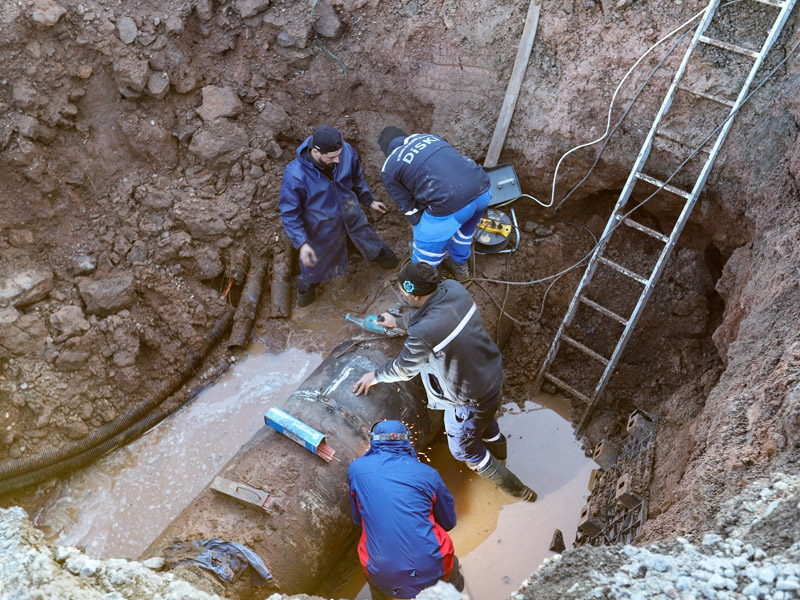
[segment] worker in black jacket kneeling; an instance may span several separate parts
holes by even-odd
[[[374,384],[408,380],[419,374],[427,393],[428,408],[444,410],[444,422],[450,451],[456,459],[466,462],[470,468],[511,495],[533,503],[538,495],[501,463],[507,456],[506,437],[501,433],[495,415],[499,406],[503,375],[501,352],[486,330],[477,306],[464,286],[453,280],[439,281],[439,272],[427,263],[411,262],[398,273],[398,283],[404,302],[415,309],[406,320],[384,312],[382,325],[407,329],[408,336],[399,357],[364,375],[353,385],[356,395],[366,394]]]

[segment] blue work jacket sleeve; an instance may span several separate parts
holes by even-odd
[[[307,242],[309,238],[304,226],[301,216],[303,211],[302,205],[306,195],[306,188],[300,180],[288,173],[284,173],[278,204],[280,215],[284,228],[294,247],[298,249]]]
[[[351,516],[354,523],[360,527],[361,527],[363,521],[359,507],[355,491],[353,490],[352,483],[349,487],[350,500]]]
[[[366,181],[360,160],[355,152],[351,152],[351,157],[352,189],[361,204],[368,207],[375,199]]]
[[[421,338],[409,334],[399,355],[396,359],[385,364],[376,371],[376,381],[384,383],[409,380],[418,374],[427,363],[432,350],[428,344]]]
[[[434,520],[446,531],[450,531],[456,524],[457,520],[454,505],[454,499],[439,475],[436,487],[436,491],[433,509]]]
[[[413,197],[406,187],[396,180],[390,172],[384,171],[382,174],[382,179],[385,188],[397,205],[400,210],[412,225],[416,225],[421,219],[423,211],[419,210]]]

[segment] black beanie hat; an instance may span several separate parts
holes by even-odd
[[[402,268],[398,275],[398,283],[401,288],[408,293],[417,296],[426,296],[431,294],[437,289],[439,281],[439,274],[436,268],[427,263],[421,262],[411,262]]]
[[[386,126],[381,132],[378,139],[378,145],[386,157],[390,154],[389,147],[391,141],[399,137],[403,138],[407,137],[407,133],[398,127],[394,126]]]
[[[343,144],[343,137],[341,132],[332,126],[326,125],[321,125],[313,132],[311,142],[311,147],[316,149],[323,154],[327,154],[339,150]]]

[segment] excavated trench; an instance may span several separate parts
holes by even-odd
[[[317,303],[288,317],[294,268],[275,207],[282,171],[300,141],[322,121],[338,126],[362,157],[368,182],[390,213],[370,216],[378,232],[403,258],[410,232],[381,187],[377,133],[387,124],[440,134],[478,161],[485,155],[528,7],[516,2],[320,1],[313,17],[304,4],[281,0],[61,1],[35,0],[0,6],[0,49],[8,75],[0,83],[0,484],[1,506],[21,505],[54,542],[83,545],[92,556],[139,555],[185,509],[180,537],[208,537],[236,530],[205,486],[214,473],[240,464],[248,481],[287,464],[293,448],[264,468],[252,457],[236,463],[238,449],[262,427],[265,395],[280,405],[337,343],[353,335],[340,313],[376,311],[391,287],[386,276],[351,258],[351,273],[323,287]],[[796,61],[789,60],[744,108],[603,395],[576,441],[571,428],[585,417],[585,404],[533,397],[534,382],[583,270],[577,267],[601,234],[670,78],[659,72],[637,101],[596,163],[597,148],[580,151],[562,166],[556,202],[596,164],[594,173],[555,213],[524,197],[513,204],[522,234],[514,254],[477,257],[470,290],[505,356],[504,429],[511,433],[511,465],[540,492],[540,501],[529,507],[513,504],[460,471],[437,446],[429,454],[456,494],[461,529],[453,532],[472,598],[505,599],[542,560],[554,528],[585,545],[659,541],[708,532],[723,504],[753,479],[776,470],[796,471],[798,459],[798,203],[800,101]],[[600,134],[614,89],[627,70],[656,40],[705,6],[690,0],[679,4],[567,2],[545,7],[501,161],[514,165],[524,192],[548,199],[556,162],[564,152]],[[307,538],[314,565],[307,569],[279,543],[274,549],[291,573],[290,591],[318,591],[328,597],[363,597],[353,552],[335,567]],[[614,325],[583,311],[569,332],[573,340],[606,355],[619,334]],[[631,230],[616,238],[608,256],[641,273],[652,267],[657,251]],[[553,370],[585,392],[597,381],[597,364],[567,347]],[[621,315],[631,310],[631,283],[602,271],[593,300]],[[675,211],[657,198],[637,211],[637,221],[662,234],[670,229]],[[281,532],[247,524],[248,542],[267,547]],[[354,530],[336,514],[333,538],[344,554]],[[202,402],[235,382],[238,391],[210,408]],[[227,592],[249,600],[261,592],[239,582]],[[269,356],[242,359],[247,337]],[[766,67],[794,52],[784,38]],[[162,468],[167,447],[189,461]],[[621,94],[629,101],[645,77],[639,74]],[[747,33],[744,17],[725,21],[734,32]],[[701,72],[704,87],[715,94],[721,82]],[[235,511],[241,523],[253,523],[244,507]],[[796,36],[797,14],[787,24],[787,36]],[[550,597],[570,597],[557,583]],[[767,7],[748,10],[764,21]],[[181,437],[194,428],[200,443]],[[160,422],[134,445],[125,444]]]
[[[276,331],[255,329],[253,336],[261,341],[231,367],[227,374],[180,412],[136,442],[52,487],[44,487],[30,504],[39,506],[33,518],[52,543],[83,546],[91,557],[160,555],[164,548],[180,540],[228,537],[259,549],[269,568],[286,578],[278,584],[282,592],[315,592],[329,597],[366,598],[363,577],[355,561],[354,528],[338,516],[332,530],[306,531],[292,520],[286,522],[294,533],[228,500],[221,500],[208,490],[209,480],[219,473],[268,490],[289,507],[299,502],[303,492],[294,483],[289,494],[282,483],[283,469],[236,466],[254,460],[241,446],[264,445],[251,436],[263,428],[263,413],[272,405],[280,406],[321,359],[292,348],[281,354],[261,356]],[[501,424],[511,443],[510,467],[537,489],[541,499],[531,506],[517,503],[461,468],[435,439],[424,445],[421,453],[439,469],[455,496],[461,525],[452,533],[472,598],[506,599],[541,560],[554,554],[548,547],[556,528],[562,531],[566,545],[630,542],[648,517],[646,505],[636,504],[629,514],[611,516],[628,523],[616,538],[598,536],[599,519],[618,503],[615,493],[588,493],[596,485],[598,465],[616,479],[644,460],[649,460],[648,477],[652,477],[652,457],[645,448],[632,453],[615,452],[633,406],[649,412],[653,406],[635,403],[631,396],[614,392],[614,405],[601,405],[602,438],[577,440],[571,424],[578,408],[563,400],[531,397],[532,367],[546,353],[548,340],[537,334],[542,296],[478,280],[469,286],[485,315],[487,326],[503,343],[508,378]],[[531,276],[519,266],[546,260],[550,242],[559,238],[562,252],[579,257],[591,229],[600,220],[586,209],[607,206],[613,193],[580,200],[574,213],[566,212],[559,221],[546,222],[540,210],[529,206],[515,207],[522,229],[518,253],[501,256],[476,256],[475,268],[486,279],[504,279],[514,272],[520,280]],[[326,353],[344,334],[358,333],[339,316],[352,307],[354,283],[366,277],[363,287],[384,293],[358,309],[369,310],[392,302],[393,294],[371,273],[357,273],[338,285],[329,285],[317,306],[295,313],[280,334],[302,347],[313,347]],[[271,563],[266,548],[275,546],[265,529],[287,540],[291,535],[310,538],[325,551],[310,558],[307,551],[287,554],[294,571]],[[692,334],[694,352],[709,352],[707,332],[716,316],[710,309]],[[709,272],[705,288],[690,290],[695,297],[712,288],[714,264],[699,263]],[[308,461],[305,451],[291,444],[280,455]],[[500,319],[500,305],[512,319],[525,315],[531,324],[512,326],[509,318]],[[664,327],[663,321],[647,316],[641,326],[648,328]],[[691,258],[717,256],[706,248],[698,248]],[[235,588],[243,598],[253,593],[240,585]],[[273,305],[263,297],[261,315]],[[332,546],[318,536],[330,536],[337,541]],[[559,281],[549,293],[563,293]],[[322,421],[315,425],[322,430],[330,422]],[[634,341],[634,352],[651,352],[638,347]],[[225,526],[228,512],[234,520]],[[615,449],[609,463],[609,446]],[[600,340],[603,332],[591,332]]]

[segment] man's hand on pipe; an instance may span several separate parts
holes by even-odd
[[[371,371],[366,373],[354,384],[353,391],[357,396],[368,394],[370,388],[377,383],[378,383],[375,376],[375,371]]]

